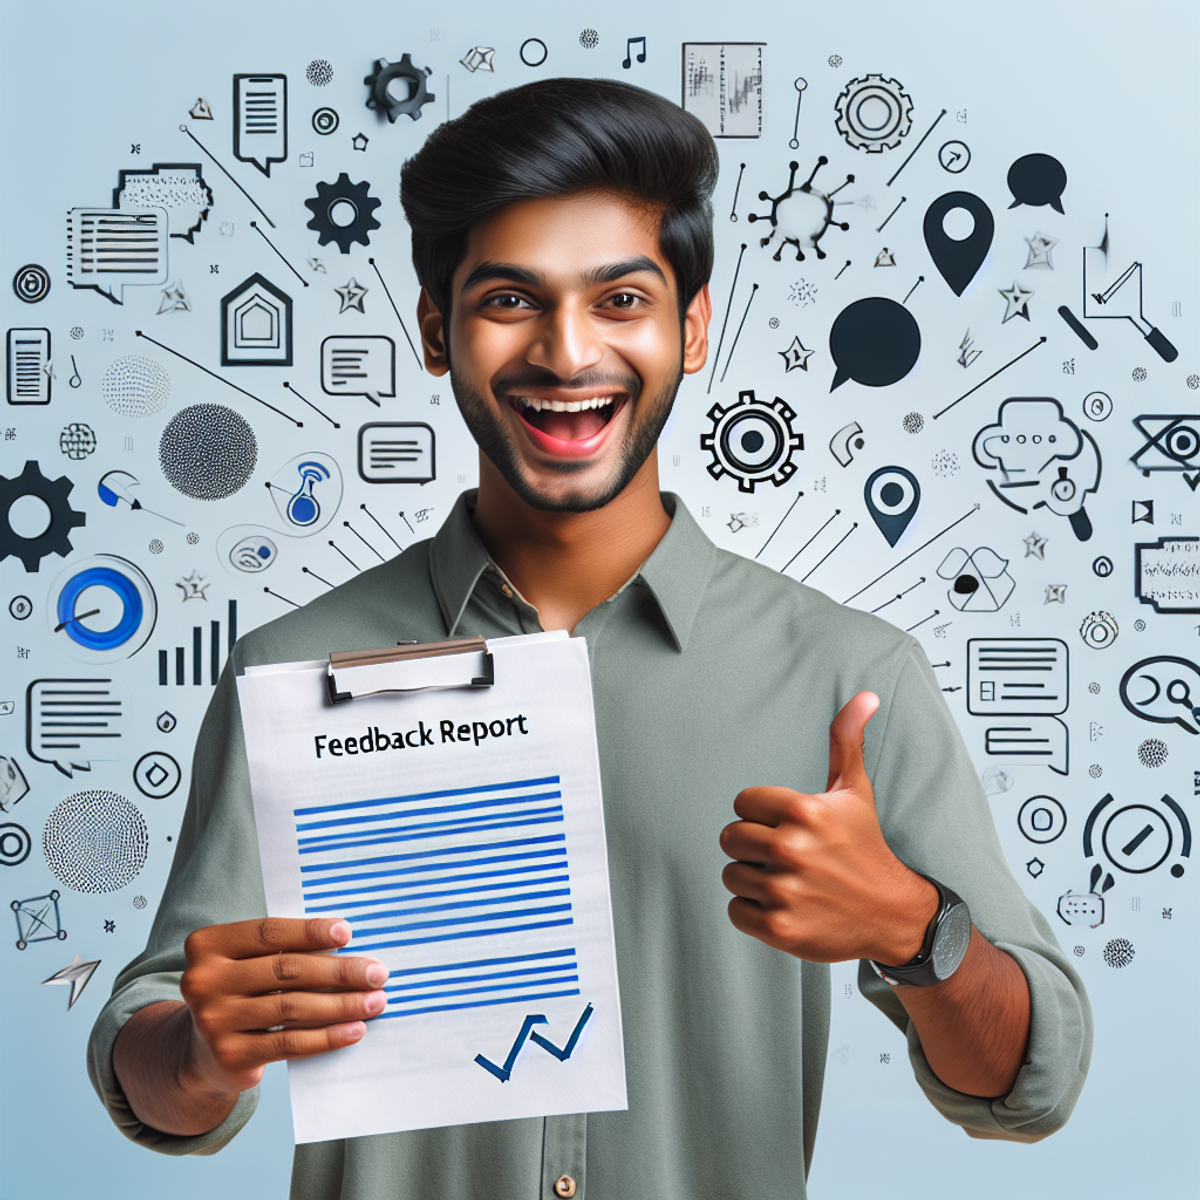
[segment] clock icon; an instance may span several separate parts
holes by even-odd
[[[51,586],[48,618],[51,629],[68,653],[82,661],[101,664],[131,657],[146,644],[156,623],[157,605],[154,590],[145,574],[130,561],[115,555],[100,554],[70,566],[58,575]]]

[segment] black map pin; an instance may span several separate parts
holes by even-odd
[[[951,192],[940,197],[931,204],[925,215],[923,229],[926,244],[935,266],[956,295],[960,296],[979,270],[990,248],[994,232],[994,219],[986,203],[976,195],[965,192]],[[973,219],[974,226],[970,234],[963,239],[956,239],[945,233],[944,222],[946,215],[957,209],[965,210]]]
[[[915,476],[905,468],[893,465],[880,468],[871,474],[864,487],[864,498],[871,516],[890,545],[894,547],[917,511],[920,501],[920,486]]]

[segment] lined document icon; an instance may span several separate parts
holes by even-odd
[[[401,482],[410,483],[422,483],[431,481],[436,477],[435,464],[435,433],[429,425],[422,423],[377,422],[361,426],[359,433],[359,474],[365,481],[373,483]]]
[[[995,638],[991,639],[968,639],[967,694],[968,711],[976,715],[1050,715],[1065,712],[1068,706],[1068,646],[1058,639]]]
[[[271,163],[284,161],[287,157],[287,105],[286,76],[281,74],[234,75],[234,154],[240,161],[251,162],[269,178]]]
[[[46,368],[50,362],[51,350],[51,335],[47,328],[11,328],[7,334],[7,400],[9,404],[48,404],[51,398],[51,377]]]
[[[516,955],[482,956],[468,952],[472,939],[572,926],[573,917],[560,776],[553,776],[295,809],[305,915],[342,915],[355,933],[346,953],[361,954],[409,947],[404,966],[391,972],[385,1018],[579,995],[576,953],[570,945]],[[447,942],[463,942],[465,952],[448,963],[434,947]]]

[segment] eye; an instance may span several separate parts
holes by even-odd
[[[605,302],[615,308],[627,310],[637,306],[641,301],[641,297],[633,293],[618,293],[608,298],[609,299]]]
[[[524,297],[515,293],[498,293],[485,299],[484,306],[500,309],[506,311],[515,311],[525,308],[530,308],[534,306]]]

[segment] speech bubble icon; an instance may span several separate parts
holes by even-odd
[[[147,170],[120,170],[118,186],[114,190],[113,206],[122,209],[162,208],[168,212],[169,236],[183,238],[192,243],[213,203],[212,191],[200,175],[201,164],[154,164]]]
[[[921,347],[920,330],[914,317],[903,305],[886,298],[872,297],[859,300],[844,308],[834,322],[830,334],[830,351],[837,367],[830,391],[834,390],[848,379],[873,387],[887,386],[904,378],[916,363]]]
[[[1136,662],[1125,673],[1120,684],[1120,697],[1127,710],[1145,721],[1166,724],[1176,723],[1192,735],[1200,735],[1200,670],[1194,662],[1178,656],[1157,656]]]
[[[362,395],[380,407],[380,396],[395,397],[395,344],[391,338],[383,335],[332,335],[323,340],[321,350],[322,387],[326,394],[344,396]]]
[[[123,289],[127,286],[163,285],[167,280],[169,223],[167,210],[156,207],[122,209],[76,208],[69,211],[68,222],[67,278],[74,288],[93,288],[117,304],[123,304]]]
[[[1060,213],[1064,212],[1060,196],[1067,185],[1067,173],[1061,162],[1050,155],[1036,153],[1023,156],[1012,163],[1008,171],[1007,182],[1014,199],[1009,209],[1022,205],[1043,206],[1048,204]]]
[[[360,476],[369,483],[426,483],[436,479],[435,458],[436,444],[434,430],[425,423],[376,422],[363,425],[359,431],[358,464]]]
[[[1065,723],[1055,716],[1017,716],[1004,719],[1001,723],[989,725],[984,731],[985,753],[991,758],[1024,766],[1043,765],[1062,775],[1068,774],[1069,732]]]
[[[26,721],[27,749],[33,760],[53,765],[70,779],[74,770],[90,770],[93,762],[115,760],[121,756],[121,726],[127,703],[126,691],[114,680],[106,678],[91,679],[36,679],[27,688]]]
[[[269,177],[271,164],[287,159],[287,76],[282,74],[238,74],[233,76],[234,128],[233,153],[240,161],[253,163],[263,174]]]

